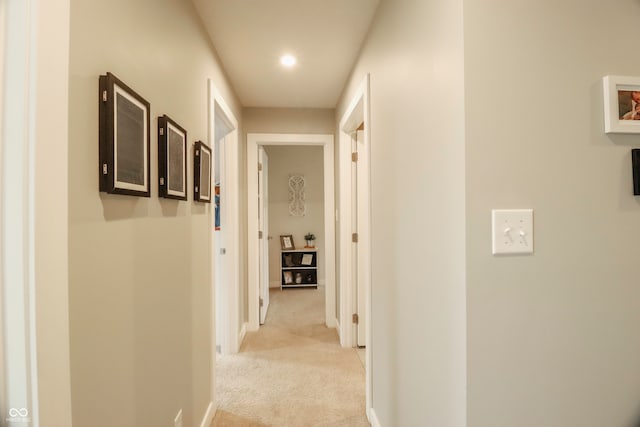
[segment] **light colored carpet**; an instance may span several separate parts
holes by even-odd
[[[317,289],[302,289],[272,290],[270,297],[271,302],[266,322],[258,332],[248,333],[238,354],[218,358],[216,368],[216,393],[219,407],[211,426],[235,427],[240,426],[262,427],[267,426],[354,426],[369,426],[365,413],[365,372],[355,349],[345,349],[341,347],[335,329],[328,329],[324,324],[324,287]]]

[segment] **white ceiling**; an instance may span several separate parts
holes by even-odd
[[[202,19],[242,105],[246,107],[288,107],[333,108],[336,104],[362,44],[380,0],[192,0]],[[298,63],[291,69],[284,69],[279,62],[280,55],[290,53],[297,57]]]

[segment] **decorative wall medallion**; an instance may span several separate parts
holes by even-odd
[[[294,175],[289,176],[288,186],[289,184],[289,216],[304,216],[306,212],[305,193],[305,179],[303,175]]]

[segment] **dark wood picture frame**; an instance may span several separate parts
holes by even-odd
[[[210,203],[212,199],[212,150],[205,144],[201,141],[196,141],[194,149],[194,201]]]
[[[150,197],[150,103],[111,73],[106,74],[99,77],[99,191],[108,193],[146,197]]]
[[[634,196],[640,196],[640,149],[631,149],[632,165],[633,189]]]
[[[282,250],[295,250],[295,247],[292,235],[281,235],[280,238],[281,246]]]
[[[181,200],[187,200],[187,131],[166,115],[158,117],[158,168],[159,196],[165,198]]]

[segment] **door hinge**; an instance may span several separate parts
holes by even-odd
[[[262,307],[264,306],[264,302],[263,298],[259,298],[259,306]]]
[[[159,131],[159,133],[162,137],[164,134],[164,128],[160,128]]]
[[[108,98],[107,92],[105,89],[102,94],[102,98],[103,102],[107,102]]]
[[[353,152],[352,155],[352,162],[358,162],[358,152]]]
[[[355,312],[352,316],[352,323],[357,324],[359,324],[359,315],[356,313]]]
[[[258,163],[258,171],[262,171],[263,170],[263,166],[262,163]]]
[[[357,243],[358,241],[358,233],[352,233],[352,241],[353,243]]]
[[[258,232],[258,237],[259,239],[263,239],[263,232],[261,231]]]
[[[107,163],[104,163],[102,166],[102,171],[103,175],[107,175],[108,173],[108,168]]]

